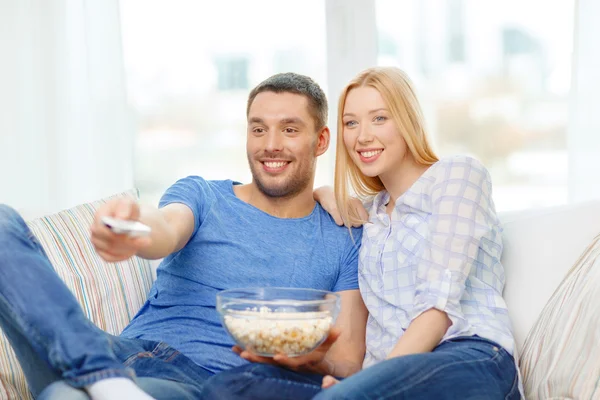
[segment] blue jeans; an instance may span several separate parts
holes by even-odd
[[[103,332],[87,319],[75,298],[55,272],[42,247],[19,215],[9,207],[0,204],[0,327],[6,335],[17,356],[33,396],[40,399],[88,399],[82,388],[102,379],[113,377],[125,377],[133,379],[141,388],[157,399],[197,399],[203,383],[212,373],[198,365],[165,343],[119,337]]]
[[[513,357],[499,346],[487,340],[476,337],[464,337],[450,340],[441,344],[430,353],[418,354],[395,358],[381,362],[341,381],[330,389],[320,389],[322,376],[300,374],[269,365],[250,364],[220,373],[206,381],[203,391],[204,395],[227,399],[289,399],[297,400],[313,398],[317,400],[342,399],[369,399],[470,400],[519,399],[518,376]]]

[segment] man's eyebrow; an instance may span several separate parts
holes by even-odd
[[[279,123],[282,125],[291,124],[301,125],[305,125],[304,121],[302,119],[295,117],[288,117],[290,118],[285,118],[281,119]]]
[[[264,122],[261,118],[257,117],[253,117],[248,120],[249,123],[264,124]]]

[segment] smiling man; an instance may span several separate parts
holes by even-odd
[[[346,376],[360,369],[364,355],[366,311],[358,290],[357,269],[361,230],[353,231],[354,241],[346,228],[338,226],[330,216],[313,198],[313,185],[317,159],[329,146],[326,97],[320,87],[309,78],[291,73],[274,75],[256,87],[250,94],[248,101],[247,155],[253,178],[251,183],[243,185],[227,180],[214,182],[194,175],[181,179],[166,191],[157,208],[141,206],[131,200],[119,199],[109,202],[98,210],[92,232],[92,241],[101,257],[111,262],[124,260],[135,255],[150,259],[165,258],[158,269],[157,278],[145,304],[119,337],[111,336],[90,325],[75,299],[54,272],[50,262],[21,218],[8,207],[0,207],[0,325],[15,348],[34,396],[45,399],[144,399],[149,395],[157,399],[225,398],[217,382],[208,393],[203,391],[206,380],[222,371],[248,364],[246,360],[279,364],[254,364],[257,382],[268,373],[269,384],[246,385],[254,393],[238,392],[242,397],[286,398],[276,381],[306,389],[307,398],[319,390],[322,375]],[[301,287],[340,292],[342,308],[335,329],[326,343],[309,355],[290,359],[266,360],[245,352],[232,351],[233,342],[223,329],[215,305],[215,294],[222,289],[258,286]],[[153,229],[150,238],[131,238],[113,233],[100,222],[103,216],[142,221]],[[24,268],[37,279],[22,279]],[[248,369],[243,377],[256,378]]]

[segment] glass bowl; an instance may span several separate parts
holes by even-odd
[[[333,292],[310,289],[266,287],[267,288],[248,288],[224,290],[217,293],[216,307],[220,314],[223,326],[239,347],[262,356],[271,357],[279,353],[292,357],[309,353],[319,346],[327,337],[336,320],[340,307],[340,296]]]

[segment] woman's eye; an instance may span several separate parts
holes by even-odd
[[[376,116],[374,120],[377,122],[383,122],[387,120],[387,117],[381,116]]]
[[[343,124],[347,127],[352,127],[356,125],[356,121],[348,121]]]

